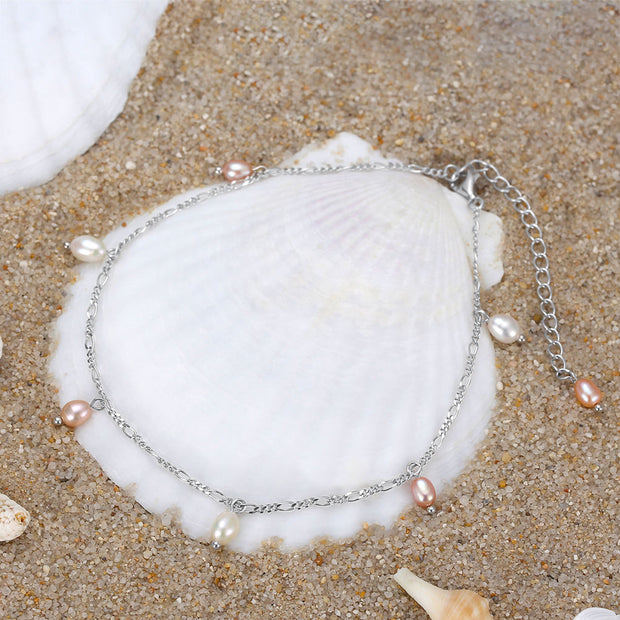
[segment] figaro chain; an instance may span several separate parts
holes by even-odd
[[[479,160],[474,160],[463,166],[449,165],[441,169],[393,162],[311,168],[266,168],[261,166],[251,169],[251,174],[235,182],[217,185],[155,215],[106,252],[105,258],[90,297],[85,330],[85,344],[87,364],[98,396],[89,403],[92,409],[106,412],[124,433],[163,467],[185,483],[227,507],[233,513],[267,513],[300,510],[313,506],[328,506],[358,501],[381,492],[386,492],[419,476],[423,469],[438,451],[458,414],[472,379],[482,326],[489,318],[480,305],[479,246],[479,215],[484,205],[483,199],[474,192],[476,177],[483,176],[491,186],[505,197],[519,214],[530,242],[544,333],[551,364],[557,378],[575,383],[575,373],[567,367],[559,334],[555,305],[553,301],[547,251],[542,231],[527,199],[519,190],[502,176],[492,164]],[[95,321],[100,302],[100,296],[110,276],[113,267],[129,244],[165,220],[180,212],[223,194],[234,191],[269,178],[284,175],[324,175],[345,172],[365,172],[387,170],[424,175],[447,183],[453,191],[464,197],[472,215],[473,325],[463,371],[447,414],[427,449],[419,459],[411,461],[402,472],[395,476],[342,494],[327,494],[300,499],[261,504],[247,502],[241,498],[228,496],[219,490],[198,480],[157,453],[137,430],[117,411],[106,393],[97,364],[95,340]]]

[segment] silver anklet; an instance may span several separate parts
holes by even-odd
[[[431,481],[421,475],[425,467],[438,451],[458,414],[472,379],[482,325],[486,325],[492,336],[501,343],[508,344],[525,341],[520,326],[514,318],[505,314],[490,316],[481,308],[479,264],[479,215],[485,203],[475,190],[476,181],[480,176],[508,200],[519,215],[529,241],[535,272],[536,291],[542,315],[542,327],[551,367],[557,379],[574,386],[575,396],[581,405],[601,411],[602,392],[590,379],[580,378],[567,366],[558,330],[558,321],[552,294],[548,255],[541,228],[527,198],[489,163],[475,159],[461,167],[450,165],[438,169],[412,164],[408,165],[392,162],[316,168],[279,168],[253,167],[243,160],[232,160],[218,170],[226,180],[154,216],[132,232],[113,248],[107,250],[100,240],[90,236],[80,236],[65,245],[77,259],[88,262],[104,261],[90,297],[85,328],[86,361],[98,396],[90,401],[74,400],[67,403],[53,422],[74,428],[82,424],[96,411],[106,412],[120,428],[124,434],[180,480],[224,506],[228,509],[217,517],[211,530],[212,546],[217,549],[230,542],[239,531],[239,514],[285,512],[355,502],[410,482],[414,502],[431,513],[435,512],[436,493]],[[332,175],[347,171],[363,173],[386,170],[427,176],[447,184],[450,189],[466,199],[473,218],[472,233],[472,265],[473,287],[471,339],[465,353],[464,368],[451,404],[437,432],[422,456],[408,463],[404,470],[394,476],[345,493],[324,495],[262,504],[248,502],[241,498],[227,495],[210,484],[199,481],[155,452],[138,431],[115,408],[105,390],[97,364],[95,344],[95,321],[102,291],[124,249],[136,239],[174,215],[216,197],[280,175]]]

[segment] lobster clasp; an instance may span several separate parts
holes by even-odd
[[[457,180],[451,185],[451,189],[463,197],[469,202],[478,196],[477,195],[475,189],[475,184],[479,174],[471,167],[467,167],[465,177],[461,180]]]

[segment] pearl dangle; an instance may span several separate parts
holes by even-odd
[[[434,514],[436,511],[434,504],[436,500],[436,492],[433,484],[427,477],[417,477],[411,481],[411,492],[415,503],[419,506],[426,509],[429,514]]]
[[[225,180],[232,183],[246,179],[252,174],[253,170],[252,166],[246,161],[234,159],[227,162],[221,169],[221,173]]]
[[[106,248],[102,241],[90,235],[82,235],[77,237],[70,242],[66,243],[65,247],[70,250],[74,257],[78,260],[91,263],[98,262],[104,259],[106,255]]]
[[[212,548],[219,549],[233,540],[239,532],[240,526],[240,519],[236,513],[230,511],[226,511],[219,514],[214,521],[211,530]]]
[[[600,403],[602,399],[602,392],[594,382],[586,378],[580,378],[575,382],[574,387],[575,394],[577,399],[580,404],[587,408],[594,408],[598,411],[602,410]]]
[[[491,335],[499,342],[503,344],[512,344],[518,341],[523,337],[520,325],[514,318],[507,314],[499,314],[490,317],[487,323],[487,327]]]
[[[63,407],[59,416],[54,419],[54,424],[58,426],[64,424],[71,428],[75,428],[86,422],[91,416],[93,411],[89,403],[83,400],[73,400],[66,403]]]

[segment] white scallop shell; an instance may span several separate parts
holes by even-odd
[[[45,2],[33,2],[18,0],[4,0],[0,5],[0,57],[4,59],[0,66],[0,194],[45,182],[51,178],[68,162],[91,146],[123,108],[131,81],[138,71],[148,43],[154,35],[157,20],[167,4],[166,0],[52,0]]]
[[[96,326],[98,357],[104,383],[115,406],[161,454],[193,476],[233,496],[253,502],[272,502],[351,490],[401,473],[409,461],[422,455],[446,414],[464,366],[472,319],[472,285],[468,254],[471,220],[464,199],[426,177],[390,171],[276,178],[227,194],[172,217],[131,245],[115,265],[101,301]],[[75,433],[117,485],[131,487],[138,501],[153,513],[180,508],[183,529],[192,537],[207,536],[212,519],[222,508],[162,469],[101,412]],[[292,546],[322,535],[340,537],[354,534],[365,520],[389,525],[412,502],[407,488],[403,487],[359,502],[292,513],[244,516],[236,548],[252,549],[263,539],[276,535]],[[495,380],[493,349],[484,329],[473,381],[461,413],[446,441],[426,472],[439,487],[459,473],[482,436],[493,404]],[[58,323],[59,346],[51,365],[63,400],[95,397],[83,354],[84,314],[98,266],[82,266],[83,277],[72,289],[73,297]],[[326,163],[380,159],[367,143],[343,133],[297,162]],[[500,279],[498,218],[484,213],[480,234],[486,257],[480,265],[487,283]],[[106,241],[111,248],[145,217],[111,233]]]
[[[24,532],[30,521],[30,515],[28,511],[4,494],[0,493],[0,541],[3,542],[12,540],[18,537]]]
[[[620,616],[613,611],[607,609],[601,608],[588,608],[577,615],[573,620],[612,620],[620,618]]]

